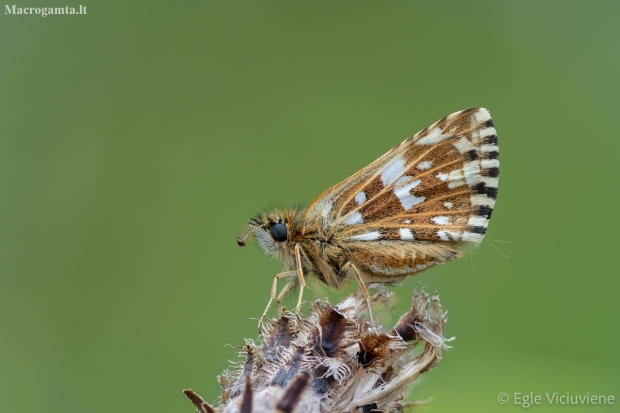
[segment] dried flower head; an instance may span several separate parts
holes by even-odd
[[[259,346],[249,339],[241,352],[242,361],[218,378],[224,392],[217,408],[212,407],[190,389],[184,391],[200,413],[329,412],[399,412],[412,403],[401,402],[409,386],[419,375],[429,370],[441,361],[442,349],[447,348],[444,333],[446,313],[442,310],[437,292],[431,297],[424,291],[416,288],[413,293],[410,309],[404,314],[392,329],[386,330],[381,325],[372,324],[363,318],[366,307],[365,295],[358,291],[348,296],[334,308],[324,301],[311,303],[307,317],[286,312],[266,325],[262,332],[263,338]],[[372,302],[386,302],[391,294],[379,286],[380,290],[371,297]]]

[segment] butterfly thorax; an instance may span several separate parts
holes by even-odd
[[[334,288],[339,288],[343,285],[345,276],[341,270],[347,261],[340,247],[334,234],[326,228],[318,224],[310,224],[304,220],[306,210],[303,206],[290,209],[277,209],[261,213],[250,221],[252,225],[259,226],[271,223],[283,223],[287,229],[287,241],[279,242],[275,241],[271,235],[268,226],[263,229],[257,230],[254,234],[258,244],[265,253],[283,263],[283,271],[295,271],[297,267],[297,261],[295,251],[295,245],[299,245],[302,268],[305,274],[316,277],[320,281]]]

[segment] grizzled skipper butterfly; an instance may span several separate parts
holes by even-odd
[[[238,245],[244,246],[246,237],[252,233],[264,252],[283,261],[283,271],[274,277],[269,303],[259,322],[259,329],[270,305],[276,295],[276,286],[278,278],[290,278],[289,282],[278,297],[278,302],[288,291],[300,286],[297,311],[301,304],[306,275],[311,275],[330,287],[338,288],[346,283],[352,270],[367,297],[366,283],[395,284],[424,269],[461,257],[464,246],[481,244],[497,197],[499,168],[497,135],[489,112],[483,108],[472,108],[451,114],[406,140],[366,167],[318,196],[307,208],[279,209],[262,213],[248,221],[252,228],[237,238]]]

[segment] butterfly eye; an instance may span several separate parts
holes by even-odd
[[[285,225],[281,223],[272,223],[270,227],[270,232],[273,239],[278,242],[282,242],[287,240],[287,229]]]

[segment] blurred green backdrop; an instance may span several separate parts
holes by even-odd
[[[241,250],[234,241],[252,214],[277,202],[289,205],[309,202],[323,190],[360,169],[405,138],[452,112],[481,105],[491,110],[499,134],[502,168],[498,201],[485,243],[468,257],[419,275],[397,290],[396,315],[407,306],[411,291],[418,279],[432,291],[438,289],[449,316],[448,333],[457,337],[442,363],[411,391],[411,398],[434,396],[429,412],[515,411],[521,406],[496,402],[500,392],[620,395],[618,230],[620,141],[616,125],[620,107],[620,3],[610,1],[432,2],[290,1],[90,2],[85,16],[0,16],[0,412],[193,412],[180,390],[190,387],[214,402],[221,394],[215,378],[234,356],[244,337],[255,338],[256,320],[267,301],[272,275],[281,268],[252,245]],[[620,400],[614,406],[533,406],[533,411],[619,411]],[[65,6],[52,1],[39,1],[35,6]]]

